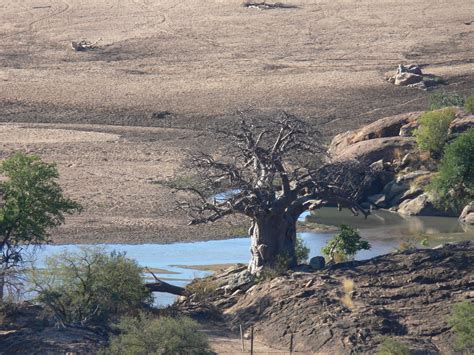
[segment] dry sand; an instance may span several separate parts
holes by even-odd
[[[213,150],[217,144],[199,130],[211,125],[232,123],[231,112],[250,106],[269,111],[284,109],[310,120],[329,137],[335,133],[356,127],[384,116],[426,107],[428,93],[412,89],[396,87],[383,81],[383,73],[402,63],[427,64],[426,71],[445,77],[450,83],[445,89],[466,94],[472,91],[474,74],[474,6],[471,0],[408,1],[355,0],[321,1],[289,0],[295,9],[260,10],[243,8],[240,1],[208,0],[192,1],[144,0],[2,0],[0,6],[0,118],[0,154],[2,158],[18,148],[58,163],[65,192],[85,205],[85,213],[68,219],[67,225],[53,235],[55,242],[163,242],[223,237],[237,233],[240,223],[234,220],[211,226],[187,227],[185,216],[172,211],[174,197],[168,189],[149,183],[179,173],[184,149],[200,147]],[[94,41],[102,39],[96,51],[72,52],[70,42],[83,39]],[[152,114],[161,111],[172,113],[161,119]]]

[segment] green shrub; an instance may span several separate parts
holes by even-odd
[[[205,335],[199,331],[198,324],[194,321],[186,317],[176,318],[166,317],[154,318],[145,314],[140,314],[137,318],[128,317],[124,317],[116,326],[120,334],[111,338],[108,348],[103,351],[103,354],[117,355],[128,354],[126,355],[159,354],[209,354],[211,353],[207,339]]]
[[[441,153],[448,138],[449,125],[455,117],[455,111],[449,108],[438,111],[427,112],[422,115],[419,120],[420,124],[419,128],[414,133],[419,150],[430,152],[434,156],[439,156]]]
[[[464,104],[464,98],[456,93],[437,92],[430,95],[429,100],[429,110],[436,110],[447,107],[462,107]]]
[[[50,230],[64,223],[65,215],[71,214],[81,209],[80,205],[64,196],[62,189],[58,182],[59,175],[56,165],[44,162],[38,157],[21,153],[17,153],[0,163],[0,304],[3,300],[4,286],[12,281],[10,272],[22,264],[25,245],[32,244],[36,245],[48,242]]]
[[[474,114],[474,95],[472,95],[467,98],[466,98],[464,106],[465,111],[471,114]]]
[[[296,239],[295,251],[297,263],[300,264],[306,263],[308,260],[310,250],[306,245],[306,244],[300,236],[297,236]]]
[[[150,304],[152,300],[151,295],[145,287],[141,269],[134,260],[126,258],[124,254],[114,252],[106,254],[103,250],[96,248],[84,248],[75,253],[65,252],[49,257],[46,261],[46,269],[32,269],[30,279],[35,291],[38,293],[37,300],[62,323],[69,324],[89,324],[104,325],[122,315],[135,311],[145,304]]]
[[[467,354],[468,353],[474,352],[474,303],[470,301],[464,301],[454,305],[452,315],[449,321],[451,327],[456,336],[456,349],[462,351],[467,350]]]
[[[462,134],[446,147],[438,172],[426,189],[435,195],[435,203],[440,207],[446,210],[456,212],[460,212],[462,208],[474,198],[474,129],[470,129]]]
[[[336,262],[340,260],[347,260],[353,258],[357,251],[363,250],[367,250],[371,248],[370,244],[366,241],[362,240],[359,234],[356,230],[349,226],[345,225],[341,225],[341,232],[333,237],[331,240],[329,240],[326,246],[322,248],[322,252],[329,260],[329,262]]]
[[[379,348],[378,354],[381,355],[408,355],[412,354],[412,353],[408,347],[404,344],[393,339],[394,338],[385,337],[383,342],[382,343]]]

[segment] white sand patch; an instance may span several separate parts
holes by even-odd
[[[16,125],[0,125],[0,143],[7,144],[25,144],[48,143],[67,143],[90,142],[109,142],[118,140],[120,136],[115,134],[107,133],[83,131],[76,130],[56,129],[28,128]]]

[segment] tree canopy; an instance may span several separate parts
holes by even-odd
[[[0,175],[2,179],[0,183],[0,264],[3,269],[17,265],[22,259],[22,248],[30,244],[37,244],[46,242],[49,236],[48,231],[52,228],[61,225],[64,221],[65,214],[70,214],[81,209],[79,204],[64,196],[63,192],[57,181],[59,175],[55,165],[43,162],[39,157],[17,153],[0,163]]]

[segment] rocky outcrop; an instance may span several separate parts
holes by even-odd
[[[345,132],[334,137],[331,143],[328,151],[331,156],[335,158],[344,153],[345,150],[351,145],[360,142],[378,138],[393,137],[399,136],[399,134],[401,127],[411,122],[416,122],[422,112],[412,112],[407,114],[402,114],[383,118],[372,123],[357,130]]]
[[[459,221],[462,223],[470,225],[474,225],[474,202],[472,202],[467,205],[464,208],[459,218]]]
[[[384,138],[377,138],[358,142],[349,146],[339,155],[334,159],[339,161],[352,160],[357,160],[365,164],[369,165],[374,162],[381,159],[385,161],[391,161],[404,155],[415,147],[415,142],[414,138],[408,137],[386,137]]]
[[[222,316],[234,329],[254,327],[256,336],[264,342],[282,350],[288,350],[291,337],[297,352],[306,353],[343,354],[356,353],[375,354],[384,335],[392,338],[407,345],[413,353],[426,354],[453,353],[453,335],[447,323],[454,303],[474,296],[474,286],[472,279],[474,272],[474,242],[462,242],[433,249],[415,250],[385,255],[370,260],[344,263],[327,267],[320,271],[300,272],[290,272],[286,275],[256,283],[245,291],[225,295],[223,285],[207,300],[207,304],[218,310]],[[195,304],[184,302],[177,306],[192,315]],[[217,275],[210,278],[216,284],[222,284],[221,280],[227,278]]]
[[[430,90],[436,87],[441,84],[446,84],[442,78],[435,75],[423,73],[421,67],[413,64],[406,66],[400,64],[396,72],[389,72],[385,73],[385,80],[395,85],[400,86],[406,86],[426,90]]]
[[[358,201],[361,205],[379,208],[385,208],[395,211],[399,209],[400,214],[427,216],[425,215],[446,216],[447,214],[435,208],[427,196],[423,194],[423,187],[428,184],[437,168],[437,163],[428,154],[424,154],[416,149],[416,143],[412,133],[417,129],[422,112],[413,112],[404,114],[383,118],[359,129],[342,133],[334,137],[328,150],[330,157],[335,161],[356,160],[369,166],[376,166],[383,180],[363,194],[364,200]],[[453,139],[458,135],[474,126],[474,116],[469,115],[460,108],[455,108],[456,117],[451,124],[449,130],[449,139]]]
[[[398,213],[405,215],[412,216],[445,216],[448,214],[444,211],[440,210],[434,206],[429,197],[426,193],[424,193],[413,199],[408,199],[400,203],[398,207]]]
[[[457,135],[462,133],[468,130],[469,129],[474,128],[474,115],[469,115],[471,116],[464,117],[460,117],[453,120],[450,126],[450,134],[453,135]]]

